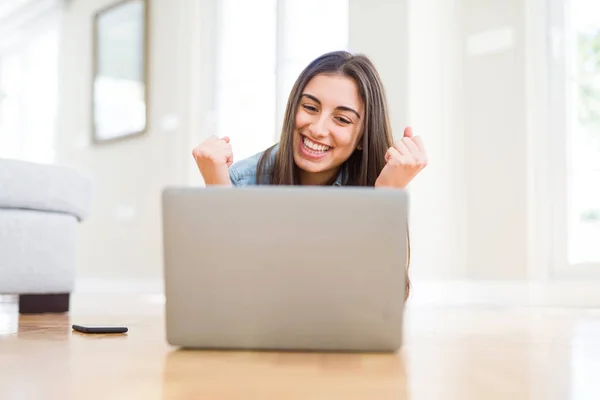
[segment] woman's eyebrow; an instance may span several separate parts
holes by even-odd
[[[360,120],[360,116],[358,112],[352,108],[347,106],[339,106],[335,108],[341,110],[342,110],[354,113]],[[307,93],[303,93],[302,96],[308,98],[312,100],[318,104],[321,105],[321,103],[319,99],[312,95]]]

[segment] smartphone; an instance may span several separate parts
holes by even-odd
[[[121,326],[99,326],[95,325],[91,326],[89,325],[85,326],[81,325],[72,325],[72,329],[79,332],[92,334],[97,334],[120,333],[124,333],[128,332],[128,328]]]

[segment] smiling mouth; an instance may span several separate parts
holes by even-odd
[[[311,154],[318,155],[322,155],[326,153],[332,149],[332,147],[316,143],[311,140],[307,137],[306,136],[302,136],[302,143],[304,150]]]

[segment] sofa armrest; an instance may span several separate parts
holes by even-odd
[[[91,210],[91,181],[72,168],[64,166],[43,164],[11,159],[0,159],[0,208],[28,209],[40,211],[67,213],[74,216],[80,221],[88,217]]]

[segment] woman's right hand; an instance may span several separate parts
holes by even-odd
[[[192,154],[203,177],[206,185],[218,185],[231,186],[231,182],[229,172],[229,168],[233,162],[233,155],[229,137],[226,136],[220,139],[216,136],[212,136],[193,149]]]

